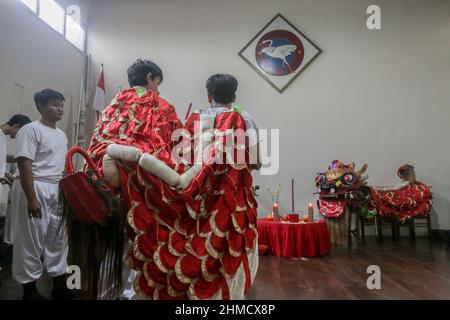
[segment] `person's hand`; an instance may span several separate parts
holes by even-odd
[[[7,185],[5,184],[11,185],[12,183],[10,180],[5,177],[6,178],[0,178],[0,183],[3,185]]]
[[[8,181],[8,183],[11,187],[14,179],[14,178],[11,174],[7,173],[5,173],[5,177]]]
[[[41,219],[42,217],[41,209],[41,205],[38,200],[33,200],[35,201],[28,202],[28,210],[29,218],[36,218]]]

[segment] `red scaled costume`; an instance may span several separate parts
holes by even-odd
[[[368,210],[376,212],[382,216],[397,217],[402,222],[415,217],[426,216],[430,211],[432,204],[432,194],[430,189],[431,188],[421,182],[417,181],[413,183],[402,185],[401,187],[394,190],[380,190],[376,188],[372,188],[371,197],[372,195],[371,202]]]
[[[141,155],[139,161],[115,160],[120,180],[119,194],[123,201],[123,214],[126,218],[126,226],[132,246],[128,254],[128,264],[138,272],[134,282],[135,292],[144,297],[158,299],[243,299],[254,279],[258,263],[257,254],[256,211],[257,205],[252,192],[252,178],[248,164],[217,163],[214,159],[219,156],[229,156],[225,150],[227,130],[245,129],[245,122],[239,113],[233,111],[220,113],[213,122],[217,138],[213,143],[207,157],[186,186],[171,185],[143,168],[142,158],[154,156],[159,165],[164,164],[173,176],[182,175],[194,166],[174,163],[171,159],[172,144],[170,140],[172,131],[181,125],[171,105],[149,91],[139,99],[132,88],[118,95],[115,100],[104,112],[99,122],[88,153],[95,161],[97,168],[103,170],[102,157],[107,154],[109,145],[117,144],[135,147],[141,151],[152,155]],[[194,137],[199,135],[194,129],[196,121],[200,120],[200,115],[195,112],[187,121],[186,130]],[[233,144],[234,150],[243,148],[239,144]]]
[[[140,96],[139,91],[132,88],[125,90],[118,94],[108,107],[104,111],[96,127],[88,152],[100,170],[102,167],[102,159],[106,152],[106,147],[110,144],[132,145],[137,147],[143,151],[153,154],[158,150],[161,156],[169,159],[172,148],[171,135],[174,130],[183,127],[179,119],[173,106],[153,92],[149,91]]]

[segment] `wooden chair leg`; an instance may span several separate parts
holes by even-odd
[[[361,236],[361,240],[364,245],[365,243],[365,233],[364,218],[360,217],[360,222]]]
[[[428,237],[431,241],[432,237],[431,222],[431,218],[430,214],[427,214],[427,225]]]
[[[411,218],[409,222],[409,226],[410,240],[414,240],[413,241],[416,239],[415,228],[414,218]]]
[[[351,230],[352,226],[352,214],[351,210],[349,210],[348,215],[348,228],[347,232],[348,238],[348,246],[351,247],[352,243],[352,234]]]
[[[392,236],[391,234],[392,239],[393,243],[396,239],[396,230],[395,226],[393,222],[390,223],[391,225]]]
[[[383,241],[382,224],[381,217],[375,216],[377,232],[378,240],[382,242]]]
[[[399,222],[395,221],[393,221],[392,223],[391,221],[392,234],[392,238],[393,242],[398,241],[400,241],[400,226]]]
[[[355,212],[354,214],[355,216],[355,226],[354,233],[356,240],[358,244],[361,244],[361,218],[358,213]]]

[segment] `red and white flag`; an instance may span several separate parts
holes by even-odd
[[[105,109],[106,105],[105,101],[106,97],[105,92],[105,87],[104,76],[103,65],[100,76],[100,77],[97,84],[95,95],[93,103],[93,108],[97,111],[97,115],[98,115]]]

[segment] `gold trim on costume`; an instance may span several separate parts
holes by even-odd
[[[205,247],[209,255],[216,259],[221,259],[223,255],[223,253],[220,253],[215,250],[212,246],[211,241],[211,232],[206,239],[205,242]]]
[[[217,275],[213,275],[209,273],[206,266],[206,262],[208,258],[208,256],[203,256],[201,260],[202,260],[201,265],[202,274],[205,280],[209,281],[210,282],[217,278]]]
[[[181,227],[179,223],[180,223],[181,218],[177,218],[174,223],[174,227],[177,232],[185,236],[187,236],[187,231],[181,228]]]
[[[215,217],[218,211],[219,210],[214,210],[214,211],[211,215],[210,219],[209,220],[210,222],[210,226],[213,233],[217,236],[222,238],[226,236],[227,232],[227,231],[225,232],[221,231],[217,226],[215,222]]]
[[[189,204],[186,203],[186,207],[191,218],[195,220],[197,219],[197,213],[191,208]]]
[[[168,273],[168,271],[166,267],[163,264],[160,257],[160,252],[161,248],[166,244],[164,243],[160,243],[158,246],[157,250],[155,251],[153,255],[153,259],[155,263],[160,270],[165,273]]]
[[[139,244],[139,240],[140,236],[136,236],[133,243],[133,253],[135,257],[136,258],[142,261],[148,261],[149,258],[148,258],[140,252],[139,247],[138,249]]]
[[[168,245],[168,249],[171,254],[175,256],[180,257],[183,253],[178,252],[177,250],[172,247],[172,238],[176,231],[175,232],[174,230],[169,233],[169,240],[167,244]]]
[[[192,283],[192,279],[184,275],[181,269],[181,261],[184,256],[187,256],[185,255],[184,255],[178,259],[175,265],[175,274],[178,280],[183,283],[188,284]]]
[[[245,231],[241,229],[241,228],[237,222],[236,217],[235,219],[235,214],[236,214],[238,213],[236,212],[233,214],[231,214],[231,217],[233,225],[235,229],[238,233],[243,235],[245,232]]]
[[[158,289],[164,288],[165,286],[165,285],[157,283],[153,280],[151,278],[148,272],[148,266],[147,261],[144,265],[143,271],[146,282],[149,287],[155,288],[155,292]]]

